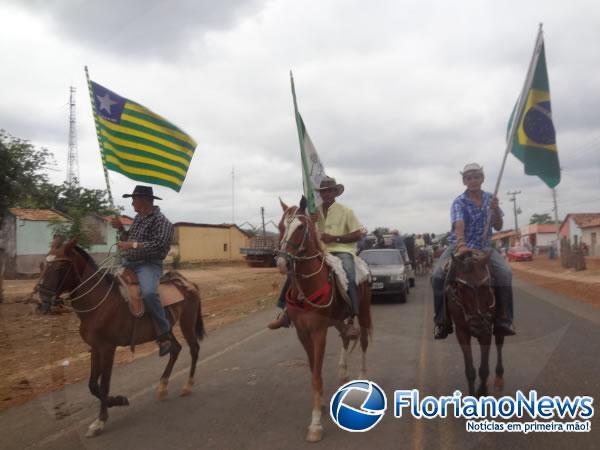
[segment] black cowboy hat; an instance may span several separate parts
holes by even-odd
[[[336,189],[336,197],[341,195],[344,191],[344,185],[340,184],[337,184],[335,178],[327,177],[325,177],[321,182],[319,187],[314,189],[318,191],[319,191],[331,189]]]
[[[132,194],[123,194],[122,198],[125,198],[137,196],[141,196],[148,197],[159,200],[163,199],[155,196],[154,196],[153,192],[153,188],[150,186],[136,185]]]

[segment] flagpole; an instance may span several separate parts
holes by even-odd
[[[95,101],[93,96],[93,92],[87,66],[84,66],[88,88],[89,93],[93,112],[96,131],[102,162],[104,174],[110,206],[112,210],[116,210],[115,207],[112,195],[108,171],[106,167],[104,157],[102,143],[99,126],[98,125],[97,113],[95,105]]]
[[[304,133],[301,121],[300,122],[295,89],[293,74],[290,69],[290,79],[293,98],[294,109],[301,154],[301,161],[303,169],[303,177],[302,175],[304,189],[307,194],[307,201],[309,213],[313,214],[317,212],[315,206],[313,195],[313,191],[310,178],[308,176],[308,164],[307,164],[304,146]]]
[[[529,65],[525,81],[513,115],[506,143],[506,146],[501,166],[494,190],[493,197],[497,197],[507,158],[513,143],[514,136],[518,127],[517,123],[521,116],[527,99],[526,97],[534,75],[534,69],[537,65],[539,57],[541,45],[543,41],[543,25],[541,22],[539,26],[532,58]],[[482,237],[482,243],[484,243],[490,226],[492,213],[490,209],[487,218],[486,223]]]

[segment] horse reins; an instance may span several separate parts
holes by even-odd
[[[471,318],[479,316],[491,318],[491,313],[484,313],[481,311],[479,301],[475,301],[477,308],[477,314],[472,315],[468,313],[460,297],[455,294],[454,290],[450,288],[450,283],[446,289],[452,294],[450,297],[453,302],[462,310],[465,321],[468,322]],[[454,278],[454,281],[473,290],[475,292],[475,296],[477,299],[476,289],[481,286],[486,282],[490,280],[491,276],[489,266],[486,266],[487,276],[476,286],[475,286],[463,279],[458,277]],[[492,291],[492,304],[488,307],[491,309],[495,307],[495,297]],[[445,279],[448,281],[449,271]],[[491,292],[491,285],[487,287]]]
[[[312,222],[309,216],[302,214],[297,214],[297,209],[293,215],[289,216],[286,221],[286,232],[282,239],[280,249],[275,252],[278,256],[282,256],[286,261],[290,262],[288,272],[298,289],[304,296],[305,300],[314,308],[329,308],[333,302],[335,295],[335,289],[331,288],[329,301],[325,305],[320,305],[311,301],[311,298],[316,299],[320,297],[323,293],[328,293],[326,287],[331,285],[333,281],[330,274],[327,284],[308,297],[303,293],[297,279],[298,275],[303,279],[308,279],[314,277],[323,270],[325,262],[325,255],[319,251],[314,255],[306,256],[300,255],[306,250],[305,245],[310,236],[310,232],[308,224],[306,224],[301,242],[297,245],[289,242],[288,231],[287,226],[292,223],[294,219],[304,217],[310,224]],[[320,257],[321,263],[319,269],[312,273],[308,274],[296,274],[296,263],[313,260]],[[298,253],[293,254],[285,250],[289,246]]]

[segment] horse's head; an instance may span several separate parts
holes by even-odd
[[[319,247],[315,226],[306,210],[307,203],[306,198],[302,196],[299,206],[288,206],[280,200],[283,211],[282,217],[279,223],[280,239],[280,247],[277,253],[277,266],[282,273],[286,273],[289,267],[294,265],[295,261],[306,257],[313,254],[315,249]]]
[[[459,256],[452,256],[453,261],[452,268],[453,274],[447,287],[448,299],[462,310],[464,320],[468,326],[470,334],[476,338],[487,334],[491,334],[495,309],[495,299],[492,287],[491,276],[488,264],[491,253],[475,252],[467,252]]]
[[[42,301],[49,302],[55,299],[64,292],[71,291],[80,283],[86,264],[85,258],[80,254],[75,239],[59,245],[53,244],[44,262],[38,283],[38,290]]]

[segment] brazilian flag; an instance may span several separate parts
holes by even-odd
[[[523,105],[521,114],[519,115],[512,141],[511,151],[518,159],[524,163],[524,170],[527,175],[537,175],[552,189],[560,183],[560,169],[556,141],[556,134],[552,119],[550,95],[543,38],[540,31],[539,40],[536,44],[537,60],[533,69],[533,76],[528,77],[527,83],[523,91]],[[514,109],[508,126],[510,130],[515,113]]]

